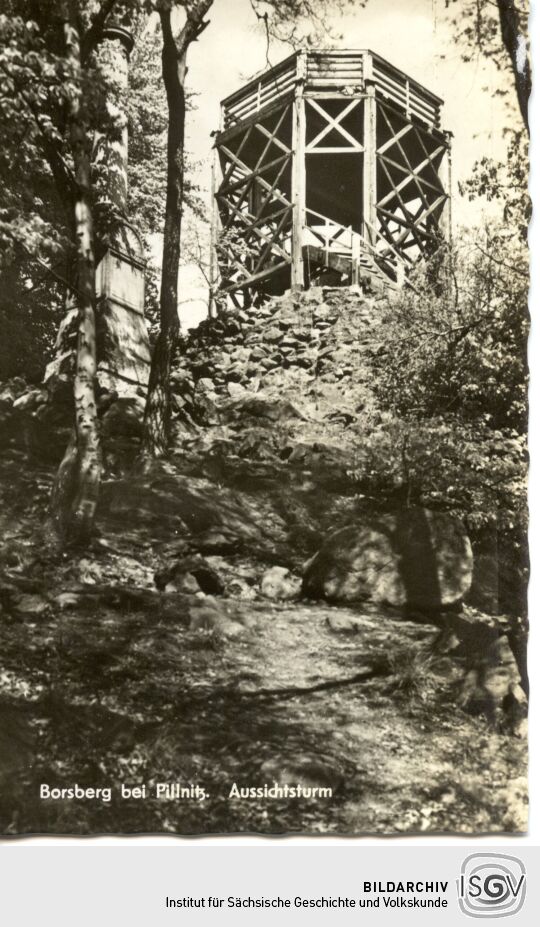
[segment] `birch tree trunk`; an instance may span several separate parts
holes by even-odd
[[[76,365],[74,384],[75,429],[57,474],[52,501],[53,517],[62,542],[85,543],[91,537],[99,492],[102,464],[95,390],[96,360],[95,271],[94,234],[91,195],[91,159],[81,98],[81,60],[80,37],[71,17],[65,24],[67,60],[74,86],[71,92],[68,120],[70,142],[75,175],[74,218],[76,252],[75,297],[78,309],[78,327]]]

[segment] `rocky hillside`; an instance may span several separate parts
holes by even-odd
[[[40,389],[29,393],[20,382],[8,384],[0,395],[3,428],[0,569],[0,747],[0,828],[5,832],[47,831],[87,833],[95,831],[378,833],[523,830],[526,825],[526,676],[521,622],[474,607],[474,559],[465,529],[453,516],[421,507],[409,509],[399,496],[383,499],[362,492],[354,468],[363,434],[384,416],[370,388],[372,366],[384,361],[384,337],[377,303],[354,290],[319,289],[297,296],[289,294],[255,309],[204,323],[185,340],[174,376],[176,447],[169,461],[139,469],[140,399],[100,394],[106,466],[96,538],[90,550],[55,559],[42,540],[41,527],[57,459],[65,440],[65,418]],[[154,782],[176,777],[206,784],[210,797],[204,807],[155,801],[102,807],[40,804],[34,794],[37,782]],[[229,801],[231,782],[330,785],[335,793],[330,804]]]
[[[241,400],[253,395],[292,403],[297,411],[297,417],[310,422],[309,434],[327,439],[343,432],[345,426],[377,411],[369,388],[371,360],[385,350],[377,301],[366,297],[356,288],[317,288],[296,295],[288,293],[261,306],[202,322],[186,339],[173,379],[176,411],[180,422],[217,420],[213,413],[216,403],[226,400]]]

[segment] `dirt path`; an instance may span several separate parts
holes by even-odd
[[[67,609],[38,622],[3,625],[2,717],[11,721],[11,739],[20,745],[18,776],[12,797],[19,813],[7,823],[15,830],[38,829],[85,833],[99,831],[234,832],[385,833],[415,831],[498,831],[518,826],[522,742],[489,731],[484,720],[469,718],[452,704],[452,687],[444,659],[437,664],[427,654],[435,629],[383,616],[302,604],[285,606],[234,604],[243,622],[231,636],[221,637],[212,632],[186,630],[184,622],[137,613],[126,615],[107,608],[83,611]],[[36,798],[39,782],[68,786],[74,782],[95,785],[146,784],[151,794],[157,782],[195,783],[209,792],[207,801],[123,801],[114,796],[110,805],[76,802],[42,803]],[[274,783],[332,788],[332,798],[229,798],[231,786],[256,787]],[[390,658],[391,672],[357,684],[341,685],[384,650]],[[318,692],[261,698],[261,691],[311,687],[323,682],[337,682],[336,688]],[[355,624],[354,632],[331,630],[328,618],[337,626]]]

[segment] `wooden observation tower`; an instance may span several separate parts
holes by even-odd
[[[215,141],[221,178],[215,177],[214,243],[217,257],[217,303],[249,304],[255,297],[281,293],[290,287],[300,289],[327,278],[345,284],[368,280],[392,287],[399,286],[412,265],[435,249],[442,239],[450,237],[450,133],[441,130],[441,99],[374,53],[364,50],[297,52],[222,101],[220,130]]]

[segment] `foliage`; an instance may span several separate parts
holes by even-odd
[[[497,201],[502,205],[502,219],[505,226],[516,230],[522,240],[526,245],[528,232],[528,224],[532,216],[531,202],[528,192],[528,176],[529,170],[528,143],[527,134],[523,131],[510,131],[507,158],[504,162],[497,162],[487,157],[482,158],[475,166],[471,177],[460,185],[460,193],[472,200],[483,197],[492,202]]]
[[[21,374],[33,379],[38,378],[50,353],[59,319],[61,288],[48,267],[62,277],[71,254],[68,208],[69,188],[65,166],[58,152],[62,106],[60,59],[46,42],[37,23],[23,19],[28,3],[10,3],[0,17],[0,130],[3,141],[0,157],[0,172],[3,182],[0,186],[0,316],[5,347],[0,356],[0,378]],[[54,178],[66,176],[66,185],[62,195]],[[15,7],[22,15],[15,15]]]
[[[526,449],[524,436],[512,431],[497,431],[477,422],[466,423],[453,416],[433,416],[425,420],[411,415],[404,417],[392,416],[373,428],[357,447],[354,477],[371,496],[446,510],[463,519],[472,533],[478,536],[494,529],[513,533],[526,519],[524,488]]]
[[[64,313],[63,287],[50,277],[46,270],[39,268],[22,253],[21,258],[0,271],[0,328],[2,335],[0,342],[0,381],[22,375],[30,382],[38,383],[42,378],[45,365],[51,358],[58,325]]]
[[[531,72],[529,59],[527,35],[527,23],[529,7],[528,0],[491,0],[487,2],[480,0],[444,0],[445,9],[450,10],[451,20],[458,45],[462,48],[462,60],[469,61],[482,57],[493,62],[498,70],[508,71],[513,76],[517,101],[525,127],[528,129],[528,101],[531,90]]]
[[[390,677],[387,690],[396,696],[400,696],[407,701],[427,704],[433,697],[434,684],[433,671],[436,665],[436,661],[431,651],[422,645],[410,645],[402,649],[391,652],[388,656],[388,666]],[[440,692],[440,681],[438,681],[438,691]]]
[[[388,351],[378,373],[377,391],[380,398],[400,414],[428,418],[438,414],[449,414],[466,423],[480,424],[488,428],[524,431],[526,423],[526,342],[528,327],[527,302],[528,279],[526,250],[505,226],[476,231],[470,238],[465,235],[452,253],[443,255],[438,277],[433,282],[433,266],[440,259],[437,255],[428,267],[417,272],[412,280],[415,289],[406,288],[389,308],[384,319]]]
[[[462,60],[471,62],[481,55],[493,60],[498,67],[503,67],[507,65],[506,55],[500,39],[500,22],[497,2],[487,3],[476,0],[444,0],[444,6],[449,12],[452,24],[455,29],[457,38],[462,48]]]
[[[61,58],[47,45],[36,23],[24,21],[22,16],[2,14],[0,18],[0,123],[3,141],[0,164],[3,180],[0,190],[0,241],[4,266],[19,247],[32,253],[44,250],[45,254],[57,256],[66,244],[66,217],[62,210],[67,201],[60,196],[55,181],[55,176],[68,178],[68,169],[59,152],[63,111],[62,67]],[[23,14],[25,4],[17,4]]]
[[[265,245],[259,238],[254,239],[246,235],[246,224],[238,219],[233,219],[226,229],[221,230],[216,245],[218,253],[222,256],[223,264],[227,261],[227,272],[222,266],[221,271],[222,280],[220,284],[225,285],[233,281],[238,265],[250,267],[255,266]]]

